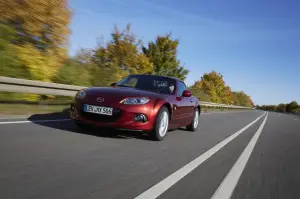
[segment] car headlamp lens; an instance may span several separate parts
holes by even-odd
[[[78,91],[76,95],[76,98],[82,99],[87,95],[87,91],[85,89],[81,89],[83,90]]]
[[[139,98],[127,98],[121,101],[122,104],[129,104],[138,105],[142,105],[147,103],[151,100],[148,98],[143,97]]]

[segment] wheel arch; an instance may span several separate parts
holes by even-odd
[[[162,107],[164,106],[168,109],[169,113],[169,119],[171,120],[173,112],[172,108],[173,110],[173,108],[172,104],[168,101],[160,99],[159,99],[155,102],[154,106],[155,114],[156,116],[157,114]]]
[[[166,102],[164,104],[163,103],[161,107],[166,106],[169,112],[169,120],[171,120],[172,116],[172,107],[170,103]]]
[[[198,105],[197,104],[196,109],[200,110],[199,111],[199,116],[201,112],[201,107],[202,106]]]

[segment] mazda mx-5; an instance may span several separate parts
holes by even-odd
[[[117,83],[113,83],[110,87],[94,87],[83,89],[77,92],[74,102],[71,106],[71,117],[79,127],[83,127],[87,125],[102,127],[110,127],[115,129],[135,131],[142,131],[147,133],[155,140],[161,140],[165,138],[169,129],[173,129],[183,127],[190,131],[195,131],[199,123],[200,107],[198,99],[192,95],[190,91],[188,91],[184,82],[176,78],[162,76],[148,75],[130,75]]]

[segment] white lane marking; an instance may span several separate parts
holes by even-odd
[[[261,134],[268,117],[268,112],[264,120],[259,127],[257,131],[248,144],[236,162],[220,185],[214,194],[211,199],[230,199],[233,192],[244,169],[258,140]]]
[[[234,139],[238,136],[255,123],[267,113],[264,113],[264,114],[260,116],[256,119],[241,129],[225,139],[192,161],[167,177],[141,194],[134,198],[137,199],[155,199],[184,177],[191,172],[217,152]]]
[[[0,124],[15,124],[30,123],[38,123],[53,122],[58,122],[65,121],[69,121],[72,119],[57,119],[53,120],[37,120],[31,121],[27,120],[21,121],[12,121],[0,122]]]
[[[18,115],[20,116],[16,115],[14,116],[0,116],[0,120],[11,119],[27,119],[31,116],[33,115]]]

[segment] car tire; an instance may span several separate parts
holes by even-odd
[[[200,112],[198,108],[196,108],[194,112],[194,115],[193,120],[190,125],[186,126],[186,128],[188,131],[192,131],[192,132],[196,131],[199,125],[199,120]]]
[[[151,137],[153,140],[160,141],[164,139],[166,137],[168,130],[169,125],[170,117],[169,111],[167,107],[163,106],[159,111],[157,115],[154,127],[152,132],[151,133]]]

